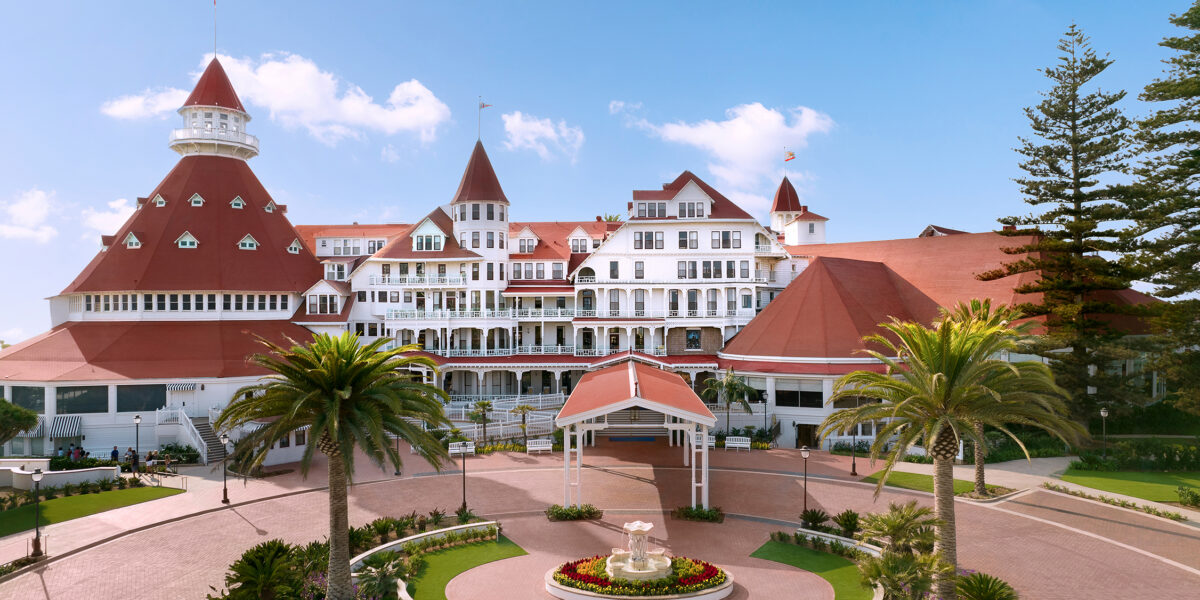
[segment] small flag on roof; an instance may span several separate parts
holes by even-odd
[[[483,103],[485,102],[480,101],[479,105],[479,109],[481,110],[488,107],[492,107],[494,105]]]
[[[785,151],[785,157],[784,162],[786,162],[792,160],[796,158],[794,152],[789,151]]]

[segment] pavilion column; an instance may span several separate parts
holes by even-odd
[[[694,509],[697,505],[697,499],[696,486],[697,480],[696,467],[694,457],[690,462],[690,491],[691,505]],[[695,431],[689,430],[689,453],[694,453],[697,435]],[[706,447],[706,440],[700,438],[699,442]]]
[[[564,427],[564,446],[563,450],[564,454],[564,496],[563,507],[571,506],[570,499],[570,474],[571,452],[571,433],[570,426]]]
[[[485,394],[484,389],[484,383],[485,373],[481,370],[475,372],[477,380],[477,395],[482,396]]]
[[[583,428],[576,426],[577,432],[576,448],[575,452],[576,456],[576,506],[582,506],[582,458],[582,454],[585,441],[584,436],[585,434]]]
[[[701,428],[705,439],[702,448],[702,489],[702,504],[705,509],[709,508],[709,447],[707,442],[708,430],[707,426]]]

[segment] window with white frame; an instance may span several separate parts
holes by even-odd
[[[250,235],[248,234],[239,241],[238,245],[239,249],[246,250],[256,250],[258,246],[258,242]]]
[[[133,249],[140,248],[142,244],[140,240],[131,232],[127,234],[127,235],[124,241],[126,248]]]
[[[559,279],[563,279],[564,275],[564,265],[561,263],[552,263],[552,278],[557,280]]]
[[[541,280],[545,279],[545,263],[536,263],[536,279]]]
[[[418,251],[440,251],[442,248],[442,236],[434,234],[430,235],[414,236],[414,249]]]
[[[186,249],[194,249],[198,247],[198,240],[188,232],[184,232],[176,241],[178,247]]]
[[[194,207],[198,207],[204,205],[204,199],[197,193],[190,198],[190,205]]]
[[[158,207],[162,207],[166,205],[166,200],[160,195],[156,194],[153,200],[154,204]]]
[[[517,280],[522,279],[522,271],[520,263],[514,263],[513,265],[512,274],[511,278]]]
[[[276,207],[275,203],[273,201],[269,201],[267,205],[264,208],[265,212],[269,213],[273,213],[275,211]]]
[[[705,202],[700,201],[696,202],[680,202],[678,206],[678,218],[703,218],[705,215]]]
[[[736,249],[741,248],[741,231],[719,230],[715,230],[711,232],[711,247],[714,249]]]
[[[298,254],[301,248],[300,242],[295,238],[292,243],[287,247],[287,251],[292,254]]]
[[[243,209],[245,205],[245,201],[239,196],[236,196],[230,203],[231,207],[239,210]]]
[[[644,261],[635,261],[634,266],[634,279],[644,279]]]
[[[814,234],[815,232],[815,223],[810,222],[808,225],[808,233],[810,234]]]
[[[325,279],[332,280],[341,281],[345,280],[346,274],[346,265],[343,263],[326,263],[325,275]]]
[[[340,297],[335,294],[312,294],[308,296],[308,314],[337,314],[340,312],[338,306]]]

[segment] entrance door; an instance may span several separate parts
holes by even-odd
[[[818,448],[817,425],[803,424],[796,424],[797,435],[796,436],[796,448],[800,448],[804,446],[811,448]]]

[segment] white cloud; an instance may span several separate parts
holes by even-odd
[[[609,113],[614,115],[622,113],[632,112],[640,110],[643,104],[639,102],[633,103],[618,100],[614,100],[609,102]]]
[[[387,134],[414,133],[424,142],[435,140],[439,127],[450,119],[450,108],[418,81],[413,79],[396,84],[384,102],[377,102],[360,87],[340,80],[335,74],[320,69],[313,61],[302,56],[285,52],[264,54],[257,59],[240,59],[222,55],[220,59],[236,91],[244,103],[265,108],[270,118],[288,127],[301,127],[323,143],[333,145],[345,138],[361,138],[365,131]],[[118,118],[148,117],[175,110],[186,100],[187,92],[173,88],[117,98],[104,104],[101,111]],[[201,71],[194,74],[196,80],[212,56],[206,55],[200,66]]]
[[[134,211],[134,205],[126,199],[122,198],[111,201],[107,203],[108,210],[97,210],[87,206],[81,211],[82,223],[89,231],[83,234],[84,239],[88,239],[97,233],[104,235],[112,235],[116,233]]]
[[[395,146],[391,144],[388,144],[381,149],[381,160],[390,163],[397,163],[400,159],[400,155]]]
[[[133,120],[153,117],[164,118],[177,111],[186,100],[188,95],[187,91],[175,88],[148,89],[138,94],[122,96],[104,103],[101,107],[101,112],[113,118]]]
[[[549,160],[555,155],[560,154],[567,157],[574,163],[585,138],[581,128],[569,126],[563,119],[556,124],[550,118],[539,118],[516,111],[502,116],[507,137],[505,147],[510,150],[529,149],[534,151],[544,160]]]
[[[57,235],[57,229],[45,223],[49,216],[54,193],[33,188],[20,194],[14,201],[0,205],[0,238],[31,240],[37,243],[45,243]]]

